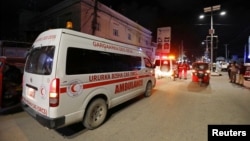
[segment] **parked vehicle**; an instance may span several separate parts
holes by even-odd
[[[246,63],[244,64],[246,68],[246,71],[244,75],[244,80],[243,85],[248,88],[250,88],[250,63]]]
[[[221,71],[227,71],[227,66],[228,68],[229,63],[225,62],[221,62]]]
[[[21,86],[23,70],[26,58],[26,56],[32,44],[31,43],[15,41],[4,40],[0,40],[0,112],[7,111],[11,109],[16,107],[18,105],[20,106],[21,101],[22,85]]]
[[[23,78],[23,84],[22,101],[23,109],[41,124],[50,129],[54,129],[75,123],[80,122],[88,129],[94,129],[102,125],[105,121],[109,109],[127,101],[140,95],[148,97],[152,94],[152,90],[155,85],[154,67],[149,57],[136,46],[126,44],[105,39],[80,32],[67,29],[51,29],[40,34],[35,41],[26,61]]]
[[[22,74],[21,69],[14,65],[8,63],[6,57],[0,57],[0,110],[6,109],[16,105],[20,104],[21,97],[22,91],[22,84],[21,86],[22,80]]]
[[[204,62],[194,62],[192,65],[192,81],[194,82],[198,82],[200,86],[203,84],[203,83],[208,85],[210,80],[210,75],[209,64]]]
[[[174,74],[174,68],[175,70],[177,68],[176,63],[175,56],[172,56],[162,55],[160,56],[156,56],[153,63],[155,67],[155,76],[157,79],[169,77],[170,79]]]

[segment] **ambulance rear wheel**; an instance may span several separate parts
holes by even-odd
[[[91,130],[96,128],[100,126],[105,120],[107,115],[107,105],[104,99],[99,98],[94,100],[89,104],[89,105],[86,111],[86,113],[83,120],[83,124],[86,128]]]
[[[152,83],[150,82],[148,82],[146,88],[145,93],[144,91],[144,96],[147,97],[151,96],[152,94]]]

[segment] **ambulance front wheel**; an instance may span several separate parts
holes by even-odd
[[[107,105],[104,99],[99,98],[94,100],[93,100],[89,105],[87,108],[83,121],[83,124],[86,128],[91,130],[96,128],[100,126],[105,120],[107,115]]]

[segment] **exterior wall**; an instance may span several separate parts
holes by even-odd
[[[139,47],[143,50],[150,56],[152,56],[152,51],[154,51],[153,47],[151,45],[152,36],[151,35],[151,31],[150,31],[129,19],[120,14],[104,5],[100,3],[99,4],[95,5],[95,1],[91,0],[82,0],[81,3],[81,32],[82,32],[109,39],[129,44],[135,45]],[[93,31],[92,26],[94,18],[96,18],[96,19],[97,30]],[[94,8],[96,5],[98,9],[95,13]],[[117,36],[114,35],[114,30],[118,31],[117,32]],[[96,17],[95,16],[96,13]]]
[[[87,4],[82,2],[80,5],[81,10],[80,19],[81,26],[80,31],[84,33],[91,34],[92,34],[92,25],[93,17],[94,17],[93,15],[94,11],[93,6],[95,5],[91,5],[92,3],[91,4],[89,3]],[[102,37],[101,35],[100,37]]]
[[[37,34],[45,30],[52,28],[65,28],[67,20],[73,22],[73,30],[79,31],[108,39],[125,43],[135,45],[142,49],[144,51],[151,57],[154,52],[154,46],[151,45],[152,36],[151,35],[152,32],[131,20],[122,15],[106,6],[100,3],[96,4],[94,0],[65,0],[60,3],[41,13],[35,16],[28,26],[30,31],[36,31]],[[96,30],[93,31],[92,26],[94,22],[96,26]],[[114,30],[116,30],[117,34],[118,35],[114,35]],[[94,6],[97,6],[97,10],[95,10]],[[96,22],[92,21],[96,18]]]

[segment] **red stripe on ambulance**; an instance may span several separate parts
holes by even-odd
[[[106,81],[91,83],[84,84],[83,83],[82,88],[85,89],[96,87],[107,85],[117,83],[123,82],[125,81],[136,80],[147,77],[150,77],[150,75],[141,75],[143,76],[138,76],[126,78],[119,79]],[[62,94],[67,92],[67,87],[64,87],[60,88],[60,93]]]

